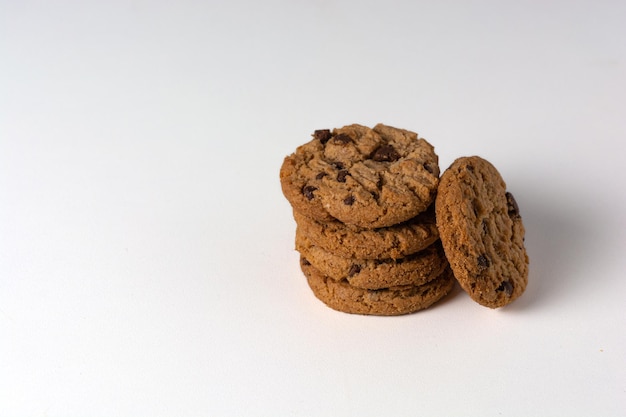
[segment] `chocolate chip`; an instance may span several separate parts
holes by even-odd
[[[423,164],[424,167],[429,173],[434,175],[435,173],[435,169],[432,164],[431,164],[427,162]]]
[[[472,203],[472,209],[475,217],[478,217],[479,213],[479,209],[477,205],[477,201],[475,200],[473,200]]]
[[[354,196],[347,196],[343,201],[344,204],[347,205],[351,206],[355,201],[355,200]]]
[[[360,272],[361,270],[360,266],[356,264],[353,264],[350,268],[348,272],[348,276],[351,277]]]
[[[306,266],[312,265],[311,264],[306,258],[302,258],[301,261],[302,264]]]
[[[314,139],[320,140],[319,141],[323,144],[325,144],[332,137],[331,133],[329,129],[323,129],[321,130],[315,130],[313,135]]]
[[[477,259],[478,266],[482,268],[487,268],[490,266],[490,262],[488,258],[484,255],[480,255]]]
[[[512,295],[513,291],[513,286],[511,282],[507,280],[505,282],[504,280],[496,290],[497,291],[504,291],[509,297]]]
[[[326,176],[328,174],[325,172],[322,172],[318,173],[315,177],[316,180],[319,180]]]
[[[474,172],[474,168],[473,165],[468,164],[466,167],[467,170],[471,172]]]
[[[343,145],[347,144],[353,140],[346,134],[341,133],[339,134],[333,138],[333,143],[341,145]]]
[[[517,218],[521,217],[519,212],[519,208],[516,201],[513,196],[510,192],[506,192],[505,197],[506,195],[508,213],[509,217],[513,218]]]
[[[313,191],[314,192],[318,188],[313,186],[307,185],[309,186],[304,186],[302,189],[302,193],[308,200],[312,200],[314,197]]]
[[[376,149],[371,156],[371,159],[378,162],[393,162],[400,159],[400,155],[393,146],[386,144],[388,145],[383,145]]]
[[[332,162],[331,165],[334,168],[340,170],[344,169],[345,166],[340,162]]]
[[[338,173],[336,178],[338,182],[346,182],[346,178],[349,174],[350,173],[346,170],[340,170]]]

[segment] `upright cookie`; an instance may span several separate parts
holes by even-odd
[[[492,164],[477,156],[458,158],[442,175],[436,199],[436,218],[442,244],[455,276],[464,290],[479,304],[492,308],[497,308],[508,304],[520,296],[527,286],[529,261],[524,244],[525,231],[517,204],[512,194],[506,191],[506,186],[500,174]]]
[[[318,221],[326,221],[337,219],[346,224],[367,228],[387,227],[410,219],[426,209],[433,202],[438,184],[439,174],[438,158],[432,145],[423,139],[419,139],[416,133],[379,124],[372,129],[356,124],[337,129],[315,131],[311,141],[297,148],[296,152],[286,157],[281,167],[280,177],[283,193],[295,210]]]
[[[338,221],[320,222],[303,215],[294,210],[293,214],[300,231],[310,239],[312,243],[327,251],[346,258],[373,259],[399,259],[420,251],[426,248],[439,239],[439,234],[436,224],[433,204],[428,210],[405,222],[389,227],[373,229],[366,229],[355,226],[346,225]]]
[[[305,258],[301,256],[301,268],[307,278],[308,283],[315,296],[329,307],[339,311],[355,314],[391,316],[412,313],[429,307],[449,293],[455,283],[451,270],[448,268],[438,277],[426,284],[417,286],[409,285],[376,290],[370,290],[353,287],[345,281],[337,281],[325,276],[311,265]]]
[[[367,260],[341,257],[326,251],[314,245],[304,236],[300,233],[298,228],[296,235],[296,249],[321,273],[337,281],[345,280],[354,287],[369,289],[378,289],[406,285],[422,285],[439,276],[448,265],[448,262],[439,241],[422,251],[397,260],[388,259],[384,260]]]

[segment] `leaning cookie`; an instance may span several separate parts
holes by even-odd
[[[337,219],[344,223],[365,228],[380,228],[403,222],[426,210],[434,200],[439,178],[438,158],[432,145],[412,132],[379,124],[372,129],[354,124],[339,129],[315,131],[311,141],[297,148],[295,152],[285,158],[280,170],[281,187],[285,196],[295,210],[318,221],[328,221]]]
[[[453,287],[455,282],[449,267],[438,277],[426,284],[417,286],[409,285],[376,290],[370,290],[353,287],[345,281],[337,281],[325,276],[311,265],[305,258],[301,256],[301,268],[307,278],[308,283],[315,296],[332,309],[353,314],[392,316],[412,313],[429,307],[447,295]]]
[[[436,243],[422,251],[397,260],[388,259],[384,260],[367,260],[352,258],[343,258],[318,247],[314,245],[304,236],[298,230],[296,232],[296,249],[303,256],[321,273],[337,281],[345,280],[352,286],[365,289],[377,289],[407,285],[422,285],[438,277],[448,265],[440,243]]]
[[[327,251],[346,258],[373,259],[397,259],[402,258],[422,250],[438,240],[439,235],[436,223],[433,203],[430,208],[405,222],[388,227],[373,229],[368,229],[347,225],[338,221],[319,222],[294,210],[293,214],[299,229],[303,235],[307,236],[313,243]]]
[[[524,244],[525,231],[517,204],[512,194],[506,191],[506,186],[500,174],[492,164],[477,156],[459,158],[443,173],[436,198],[436,218],[442,244],[455,276],[461,286],[476,302],[493,309],[509,304],[523,293],[527,285],[529,261]]]

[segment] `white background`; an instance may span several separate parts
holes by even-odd
[[[622,1],[196,1],[0,1],[0,416],[563,416],[626,416],[626,192],[623,180],[626,107],[626,3]],[[529,287],[523,297],[504,309],[490,310],[471,301],[460,289],[431,309],[408,316],[389,318],[346,315],[329,309],[313,297],[299,269],[290,206],[281,194],[278,173],[283,157],[308,140],[315,129],[379,122],[416,131],[435,146],[443,170],[458,156],[479,154],[497,166],[518,201],[527,231],[526,243],[531,262]]]

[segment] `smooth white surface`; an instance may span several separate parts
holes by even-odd
[[[626,416],[626,202],[623,175],[626,120],[626,3],[619,1],[387,1],[381,2],[297,1],[151,2],[147,1],[18,2],[0,1],[0,416],[530,416]],[[396,318],[352,316],[331,311],[313,297],[299,270],[290,208],[280,191],[278,172],[283,157],[307,140],[312,130],[355,123],[370,125],[381,122],[417,131],[435,146],[443,169],[459,156],[478,154],[495,163],[518,200],[526,227],[531,267],[528,291],[517,302],[496,312],[476,305],[459,289],[431,310]]]

